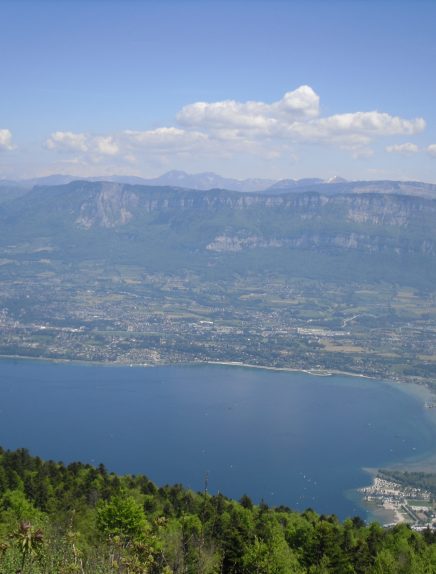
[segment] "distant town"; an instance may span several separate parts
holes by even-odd
[[[328,372],[345,372],[393,380],[432,383],[436,365],[436,303],[433,293],[417,293],[411,288],[367,284],[343,285],[323,281],[287,280],[281,277],[236,276],[229,280],[207,281],[193,274],[178,275],[146,272],[135,266],[115,266],[109,270],[104,265],[83,263],[73,268],[50,259],[50,253],[42,253],[37,261],[23,262],[2,259],[2,291],[0,295],[0,355],[7,356],[102,362],[117,364],[153,365],[174,363],[223,362],[234,361],[256,365]]]
[[[410,524],[412,529],[417,530],[436,529],[436,501],[431,491],[406,483],[395,482],[390,476],[380,472],[374,479],[371,486],[359,489],[365,505],[369,508],[374,515],[380,517],[385,526],[391,526],[403,522]],[[391,520],[386,521],[386,516],[390,516]]]

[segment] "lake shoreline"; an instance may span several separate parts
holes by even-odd
[[[402,386],[413,387],[418,387],[424,391],[428,400],[434,400],[436,396],[436,388],[424,381],[420,382],[377,377],[370,375],[350,371],[319,369],[315,368],[279,367],[267,365],[260,365],[235,361],[213,361],[209,360],[184,362],[178,363],[133,363],[125,361],[119,362],[74,359],[41,357],[37,357],[18,355],[10,355],[0,354],[0,361],[5,360],[12,360],[28,362],[34,361],[43,363],[64,364],[101,367],[140,368],[179,367],[204,366],[211,365],[246,368],[280,372],[299,373],[323,377],[336,376],[340,376],[371,380],[375,381],[379,380],[384,383]]]
[[[369,485],[355,489],[356,495],[359,501],[360,506],[365,509],[371,519],[371,522],[377,522],[385,526],[390,526],[399,524],[406,521],[406,517],[395,506],[388,504],[378,505],[374,503],[370,503],[365,500],[366,495],[364,491],[366,489],[374,489],[377,483],[377,479],[379,475],[380,469],[374,468],[364,468],[363,470],[369,474],[371,478],[371,481]]]
[[[285,400],[285,397],[289,399],[294,396],[295,389],[304,388],[304,402],[302,404],[306,406],[312,403],[307,401],[307,397],[315,397],[316,400],[313,406],[317,410],[322,395],[326,399],[321,401],[320,411],[316,411],[322,420],[323,417],[329,420],[330,414],[338,404],[349,404],[350,408],[356,408],[355,401],[350,399],[348,403],[344,398],[349,391],[347,389],[357,384],[357,389],[373,389],[364,391],[371,398],[371,393],[377,393],[380,387],[381,396],[387,396],[386,402],[377,400],[378,394],[372,395],[371,410],[369,411],[369,416],[372,416],[372,409],[375,408],[374,399],[378,404],[377,410],[382,421],[389,410],[385,406],[391,403],[390,392],[387,388],[389,386],[403,391],[401,394],[410,395],[410,399],[406,396],[402,399],[403,402],[410,400],[413,409],[417,411],[418,421],[421,419],[431,420],[433,425],[435,423],[436,411],[426,410],[424,408],[425,399],[430,392],[429,389],[417,385],[399,384],[386,381],[373,379],[364,375],[361,376],[350,373],[297,369],[291,367],[273,367],[268,365],[253,365],[239,361],[208,361],[208,362],[187,363],[176,365],[133,365],[133,364],[123,363],[124,364],[104,363],[95,361],[73,361],[67,359],[47,359],[42,357],[0,356],[0,362],[3,363],[5,372],[8,370],[19,369],[26,373],[30,373],[35,367],[39,372],[41,366],[46,374],[42,380],[42,388],[47,387],[47,381],[53,381],[47,392],[50,392],[50,401],[62,397],[62,389],[67,389],[69,401],[72,393],[77,393],[76,378],[94,380],[96,376],[90,368],[89,373],[85,367],[92,366],[97,367],[110,366],[110,367],[123,367],[123,369],[108,369],[106,375],[106,370],[102,370],[98,376],[101,379],[97,386],[94,384],[90,387],[82,387],[86,393],[98,398],[91,412],[85,417],[85,422],[91,426],[87,436],[90,436],[94,431],[93,421],[96,412],[106,418],[106,410],[101,408],[101,397],[105,395],[109,397],[117,395],[116,401],[114,403],[118,410],[119,406],[123,402],[129,403],[129,409],[137,409],[138,403],[129,403],[129,397],[132,391],[131,383],[126,387],[126,393],[123,392],[123,385],[120,384],[120,381],[137,380],[138,396],[152,396],[156,389],[164,389],[164,395],[161,390],[158,391],[159,400],[165,397],[165,409],[174,407],[174,396],[184,404],[186,402],[185,392],[179,389],[173,382],[170,393],[168,390],[169,386],[144,385],[149,379],[161,383],[161,379],[169,378],[170,381],[173,379],[185,379],[191,385],[193,379],[201,392],[195,395],[197,401],[199,396],[201,404],[201,398],[207,382],[216,381],[211,384],[215,386],[209,387],[217,394],[215,395],[217,410],[212,410],[209,401],[202,408],[198,420],[202,429],[214,428],[217,426],[207,422],[214,416],[224,417],[225,420],[234,425],[243,424],[237,421],[245,421],[244,416],[254,416],[255,410],[248,410],[246,404],[253,405],[249,408],[259,408],[259,404],[262,404],[262,413],[266,404],[268,404],[273,421],[280,413],[286,425],[291,420],[297,420],[300,412],[294,400]],[[395,460],[388,464],[381,463],[380,468],[426,468],[433,470],[433,460],[436,460],[436,454],[428,443],[426,448],[419,451],[419,458],[410,459],[408,453],[411,453],[411,449],[405,454],[408,458],[401,461],[401,454],[399,458],[401,462],[398,463]],[[235,471],[231,469],[236,468],[234,460],[226,460],[219,468],[212,471],[211,476],[218,475],[221,473],[225,484],[226,481],[233,487],[233,478],[230,477]],[[203,463],[208,460],[209,450],[203,443],[201,446],[195,446],[198,450],[199,462],[204,468],[214,467],[215,459]],[[357,465],[354,468],[360,468],[365,474],[361,474],[359,487],[367,485],[372,481],[370,476],[364,476],[368,474],[368,469],[358,462],[363,462],[363,458],[356,457]],[[317,490],[319,487],[315,487],[313,482],[304,483],[301,493],[306,496],[305,491],[310,487],[313,491],[308,499],[307,504],[311,505],[311,500],[315,500],[314,496],[318,496]],[[267,479],[271,481],[272,486],[265,487],[270,489],[266,492],[274,496],[274,491],[276,490],[275,482],[280,472]],[[309,476],[315,471],[308,471],[307,466],[303,468],[299,474],[293,478],[297,485],[301,475]],[[298,427],[300,430],[289,431],[295,437],[297,448],[303,438],[298,438],[305,427]],[[276,389],[277,397],[272,401],[270,400],[270,392],[264,383],[271,380],[271,389]],[[356,505],[360,510],[373,516],[375,515],[362,504],[359,497],[359,502],[355,496]],[[104,446],[98,448],[106,448],[108,441],[118,440],[117,435],[113,433],[108,435],[102,444]],[[39,386],[31,385],[28,392],[36,393],[37,400],[40,401]],[[235,381],[238,381],[240,394],[233,395],[233,374]],[[50,406],[50,413],[64,412],[64,404],[61,402],[58,410]],[[285,446],[292,443],[288,443],[288,438],[281,438],[285,436],[281,428],[279,434],[274,435],[284,441]],[[34,402],[30,401],[26,408],[30,417],[34,408]],[[254,397],[267,393],[261,403],[257,404]],[[69,366],[76,365],[76,369],[62,371],[60,365]],[[367,421],[372,418],[365,418],[361,422],[367,434]],[[88,405],[89,400],[79,402],[80,407],[79,412],[82,413],[83,405]],[[131,420],[141,420],[144,418],[143,411]],[[377,445],[368,445],[368,453],[375,451]],[[333,400],[330,386],[333,385],[332,389],[333,395],[337,394],[337,397],[329,407],[329,401]],[[101,426],[102,432],[106,433],[111,424]],[[304,444],[308,444],[310,433],[304,435]],[[8,393],[18,391],[12,391],[17,385],[7,387]],[[268,453],[272,443],[265,445],[265,453]],[[309,413],[306,413],[301,422],[308,421]],[[289,373],[289,383],[293,383],[295,379],[295,384],[282,384],[288,380],[286,373]],[[69,380],[73,386],[65,387],[65,380]],[[351,415],[347,414],[348,408],[340,411],[345,413],[345,419]],[[223,392],[225,396],[234,397],[225,399],[230,403],[223,402]],[[19,397],[16,399],[20,405],[22,411],[22,398]],[[253,427],[256,430],[259,427],[257,418]],[[107,454],[107,461],[110,462],[112,454],[110,452]],[[106,458],[99,454],[99,460],[103,460],[106,465]],[[177,408],[177,414],[184,413],[184,409]],[[135,466],[133,470],[121,471],[116,469],[117,472],[135,472]],[[376,464],[379,465],[381,461],[387,460],[379,457]],[[126,366],[136,366],[136,369],[125,369]],[[5,418],[9,411],[3,406]],[[265,435],[261,434],[257,440],[262,441]],[[42,401],[40,407],[46,407],[46,401]],[[49,452],[48,457],[60,457]],[[10,394],[5,394],[4,398],[10,400]],[[148,403],[143,403],[142,408],[148,408]],[[203,468],[197,471],[197,475],[203,473]],[[96,458],[94,453],[85,459],[91,460],[90,456]],[[49,368],[52,363],[60,366]],[[77,459],[83,455],[74,455],[73,458]],[[144,369],[145,366],[154,367],[154,369]],[[409,442],[411,448],[417,443]],[[290,417],[289,413],[295,411],[294,416]],[[156,477],[156,480],[169,480],[168,478],[159,479]],[[211,369],[209,373],[201,369]],[[54,395],[51,389],[56,389],[56,394]],[[304,461],[305,466],[312,461]],[[9,432],[8,424],[4,430]],[[155,416],[154,410],[149,416]],[[131,464],[137,464],[136,458]],[[9,421],[9,425],[12,425],[14,421]],[[277,376],[272,373],[275,371],[278,373]],[[434,436],[432,427],[431,436]],[[377,518],[378,521],[384,520],[380,518]],[[253,387],[250,386],[253,379]],[[45,429],[45,423],[41,429]],[[53,438],[50,436],[50,444]],[[66,457],[62,454],[60,456],[62,458]],[[292,477],[292,469],[289,471]],[[57,423],[61,424],[63,419]],[[413,433],[411,435],[413,437],[416,435]],[[335,487],[331,485],[333,491]],[[248,370],[252,371],[249,375]],[[224,385],[221,384],[223,382],[227,383]],[[353,423],[354,419],[349,420]],[[76,425],[76,419],[73,422]],[[243,425],[243,431],[246,427]],[[12,413],[13,409],[9,409]],[[415,438],[411,438],[414,442]],[[141,468],[140,471],[145,471]]]
[[[368,487],[374,486],[377,477],[382,470],[393,470],[403,472],[421,472],[433,474],[436,473],[436,452],[432,451],[419,456],[388,464],[382,467],[363,467],[362,469],[368,476],[368,483],[363,486]],[[360,487],[353,490],[360,506],[366,510],[373,520],[381,523],[398,524],[405,521],[405,515],[400,512],[396,508],[380,507],[365,504],[363,495]],[[387,384],[398,387],[400,391],[410,395],[422,403],[424,412],[426,410],[424,405],[428,402],[433,402],[435,397],[435,389],[427,385],[420,385],[412,383],[394,383],[387,380]],[[430,409],[427,414],[431,416],[429,417],[436,428],[436,409]]]
[[[150,368],[165,367],[183,367],[212,365],[216,365],[281,372],[302,373],[317,376],[326,377],[336,375],[350,377],[362,378],[372,380],[376,380],[379,378],[361,373],[336,370],[319,369],[313,368],[279,367],[267,365],[260,365],[235,361],[213,361],[207,360],[176,363],[141,363],[119,362],[58,358],[0,354],[0,360],[7,360],[43,362],[57,364],[71,364],[108,367]],[[404,381],[389,380],[381,379],[386,382],[404,384],[420,384],[418,383],[408,383]]]
[[[407,387],[415,397],[420,394],[424,397],[423,402],[431,402],[435,400],[436,396],[436,387],[431,386],[428,382],[421,382],[392,379],[385,379],[361,373],[331,369],[333,370],[310,368],[305,369],[293,367],[279,367],[267,365],[260,365],[235,361],[209,361],[211,360],[176,363],[139,363],[117,362],[43,357],[36,357],[17,355],[10,355],[0,354],[0,361],[7,360],[30,362],[34,361],[39,363],[66,364],[96,367],[139,368],[180,367],[211,366],[238,367],[248,369],[255,369],[276,372],[300,373],[320,377],[341,376],[375,381],[379,380],[384,383],[393,385],[397,385],[402,388]],[[420,389],[420,391],[414,390],[412,389]]]

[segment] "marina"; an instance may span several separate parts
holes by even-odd
[[[370,486],[361,488],[359,490],[363,497],[364,502],[371,510],[376,517],[378,513],[385,516],[390,514],[392,518],[389,522],[383,523],[386,527],[403,522],[409,523],[414,530],[436,529],[436,507],[434,499],[431,492],[415,487],[402,485],[398,483],[383,477],[383,473],[378,473]]]

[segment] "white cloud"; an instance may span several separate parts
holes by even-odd
[[[94,156],[94,160],[98,156],[116,156],[120,151],[119,144],[115,141],[115,137],[111,135],[101,136],[91,136],[85,133],[79,133],[58,131],[51,134],[45,143],[45,147],[50,150],[62,152],[71,152]]]
[[[413,135],[425,129],[425,121],[421,118],[409,120],[376,111],[359,112],[339,114],[324,118],[318,120],[315,124],[319,129],[321,133],[328,134],[362,134],[369,137],[373,136],[402,135]]]
[[[46,143],[48,149],[74,153],[79,156],[82,162],[103,163],[110,160],[112,164],[142,162],[153,156],[159,162],[170,162],[176,158],[186,158],[199,161],[203,158],[233,159],[236,155],[249,157],[254,156],[264,158],[294,157],[302,144],[314,144],[345,149],[355,158],[369,157],[374,153],[371,146],[374,141],[389,136],[413,136],[426,128],[424,118],[409,119],[377,111],[358,111],[322,116],[320,109],[320,96],[309,86],[305,85],[284,94],[280,100],[274,102],[225,100],[213,102],[195,102],[182,107],[176,117],[176,125],[141,131],[133,130],[104,134],[89,134],[57,131],[50,135]],[[413,142],[388,146],[386,150],[392,153],[415,153],[419,149]],[[429,147],[428,152],[436,155]]]
[[[118,154],[120,150],[119,146],[114,140],[113,136],[102,136],[94,138],[93,142],[95,145],[95,150],[99,153],[104,155],[113,156]]]
[[[182,125],[190,127],[196,126],[215,129],[227,129],[260,130],[264,132],[274,131],[281,122],[287,122],[299,119],[316,117],[319,113],[319,97],[310,86],[302,86],[291,92],[287,92],[282,99],[271,104],[257,101],[240,102],[233,100],[228,100],[211,103],[199,102],[184,106],[177,115],[178,122]]]
[[[288,115],[304,116],[310,118],[315,117],[319,115],[319,97],[313,89],[310,86],[304,85],[291,92],[287,92],[280,101],[272,105],[273,108]]]
[[[200,130],[219,140],[248,140],[266,143],[273,140],[297,144],[303,142],[337,146],[348,149],[355,155],[369,155],[370,151],[368,147],[374,139],[394,135],[413,135],[425,129],[424,118],[406,119],[383,112],[373,111],[360,111],[320,117],[319,97],[310,86],[301,86],[296,90],[286,93],[281,100],[270,104],[259,101],[240,102],[233,100],[227,100],[210,103],[198,102],[183,107],[177,116],[178,122],[186,128]]]
[[[88,138],[87,134],[58,131],[53,133],[52,133],[46,142],[46,147],[50,150],[82,152],[86,152],[88,148],[87,142]]]
[[[432,144],[427,147],[427,151],[432,157],[436,157],[436,144]]]
[[[14,149],[15,149],[15,147],[12,142],[12,134],[10,130],[8,129],[0,129],[0,151],[10,151]]]
[[[398,153],[404,155],[413,155],[419,152],[419,147],[415,144],[408,142],[405,143],[392,145],[386,147],[385,150],[390,153]]]
[[[53,151],[74,153],[80,156],[80,161],[100,162],[109,157],[115,158],[131,162],[135,156],[135,152],[143,150],[149,153],[163,153],[168,152],[177,153],[193,151],[206,147],[209,137],[204,133],[172,127],[163,127],[152,130],[138,131],[128,130],[118,133],[103,135],[91,135],[83,133],[65,132],[60,131],[52,133],[45,143],[46,148]]]

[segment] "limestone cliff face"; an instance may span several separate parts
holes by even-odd
[[[269,195],[258,193],[243,193],[220,190],[198,191],[167,187],[154,187],[103,182],[73,182],[57,188],[40,188],[26,196],[25,208],[29,214],[29,222],[34,223],[39,209],[42,219],[47,223],[49,208],[54,216],[72,224],[73,228],[96,232],[100,229],[112,229],[118,233],[126,233],[140,242],[146,230],[149,238],[164,225],[174,241],[207,253],[234,252],[256,249],[298,248],[316,250],[330,249],[349,250],[361,250],[368,253],[419,254],[436,257],[436,200],[421,197],[379,193],[366,193],[325,195],[315,191]],[[15,208],[17,217],[23,217],[17,203]]]
[[[372,194],[355,196],[337,197],[330,198],[336,203],[343,202],[347,204],[347,218],[351,221],[359,223],[370,223],[374,225],[391,225],[399,227],[407,226],[411,222],[419,218],[423,212],[436,214],[436,202],[423,200],[419,198],[415,198],[403,196]]]
[[[76,220],[77,224],[85,228],[89,228],[95,225],[108,228],[124,225],[132,219],[134,212],[138,205],[138,196],[133,192],[116,183],[101,183],[101,190],[93,194],[88,200],[83,202],[80,207],[80,212]]]
[[[81,204],[78,224],[110,226],[126,224],[138,209],[147,213],[170,210],[189,210],[193,209],[212,210],[227,208],[238,210],[253,208],[289,210],[305,219],[324,215],[323,211],[339,211],[350,221],[360,223],[370,223],[376,225],[387,225],[403,226],[424,212],[436,214],[436,201],[422,198],[388,194],[369,193],[365,194],[326,196],[313,192],[299,194],[295,193],[272,196],[215,190],[203,192],[180,190],[173,188],[151,188],[103,182],[95,184],[89,198]]]
[[[425,240],[413,243],[406,240],[400,241],[382,236],[352,233],[341,233],[334,234],[302,233],[296,237],[286,238],[268,239],[260,235],[251,235],[247,237],[232,235],[218,235],[206,246],[206,250],[217,252],[237,252],[245,249],[286,247],[316,250],[326,248],[333,248],[359,250],[369,253],[386,253],[407,254],[420,253],[424,255],[436,256],[436,242]]]

